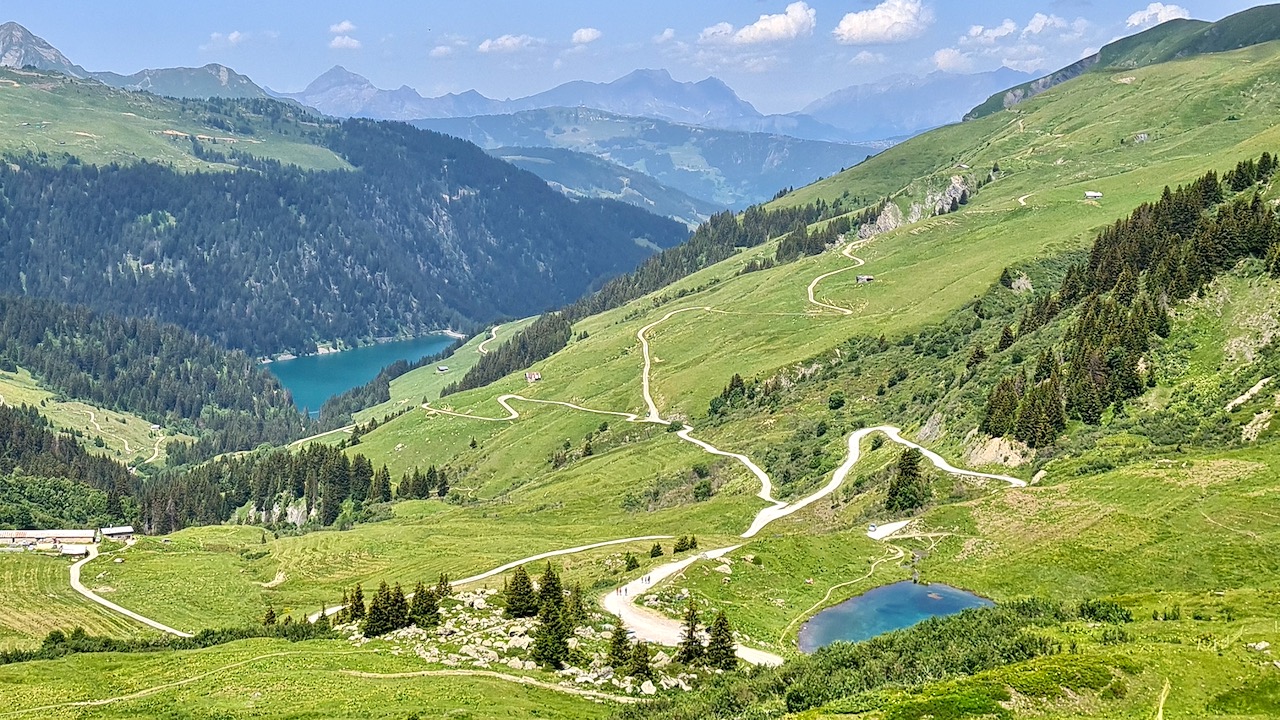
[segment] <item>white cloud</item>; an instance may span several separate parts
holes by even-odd
[[[1022,33],[1024,36],[1030,34],[1039,34],[1049,29],[1066,29],[1069,25],[1066,20],[1055,15],[1046,15],[1037,11],[1028,22]]]
[[[733,42],[740,44],[752,44],[791,40],[810,35],[816,26],[816,10],[810,8],[806,2],[793,2],[787,6],[783,14],[763,15],[754,23],[743,27],[734,34]]]
[[[1186,8],[1172,4],[1167,5],[1161,2],[1152,2],[1145,9],[1134,13],[1129,16],[1126,22],[1127,27],[1149,27],[1175,19],[1185,19],[1190,17],[1190,13]]]
[[[860,65],[868,65],[881,64],[887,61],[887,57],[883,54],[864,50],[856,54],[850,61],[851,64]]]
[[[347,50],[357,50],[362,47],[362,43],[356,39],[346,35],[338,35],[333,38],[329,44],[330,49]]]
[[[718,44],[753,45],[792,40],[811,35],[816,25],[816,10],[810,8],[806,2],[793,2],[787,6],[783,13],[768,15],[761,15],[757,21],[739,29],[727,22],[721,22],[706,28],[699,34],[698,42],[705,44]]]
[[[699,35],[698,41],[702,43],[717,42],[721,42],[730,40],[734,33],[734,26],[726,22],[722,22],[706,28]]]
[[[434,58],[443,58],[452,55],[454,51],[453,47],[446,45],[438,45],[429,52],[429,57]]]
[[[496,38],[487,39],[480,43],[476,50],[483,53],[514,53],[529,49],[541,43],[539,39],[524,34],[518,35],[507,34]]]
[[[886,0],[872,9],[846,14],[832,33],[839,43],[853,45],[899,43],[919,37],[932,24],[934,17],[932,10],[920,0]]]
[[[941,71],[953,73],[962,73],[970,71],[973,66],[970,56],[954,48],[942,48],[934,53],[932,59],[936,67]]]
[[[1006,19],[998,26],[988,28],[982,25],[972,25],[967,34],[960,39],[961,43],[967,45],[973,44],[986,45],[994,44],[998,40],[1018,32],[1018,25],[1012,19]]]
[[[343,20],[341,22],[331,25],[329,29],[330,33],[337,35],[347,35],[353,32],[357,29],[357,26],[349,20]]]
[[[676,38],[676,29],[667,27],[661,33],[653,37],[652,39],[655,44],[664,44],[670,42]]]
[[[586,27],[576,30],[572,35],[571,40],[574,45],[585,45],[599,40],[604,35],[599,29],[591,27]]]
[[[215,32],[210,34],[208,42],[199,46],[200,50],[205,51],[237,47],[252,41],[273,40],[279,36],[278,32],[272,31],[244,32],[236,30],[227,33]]]

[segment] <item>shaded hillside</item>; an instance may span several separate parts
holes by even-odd
[[[403,126],[353,120],[328,132],[321,141],[358,170],[320,173],[258,160],[196,141],[195,154],[252,170],[187,174],[146,162],[133,166],[48,165],[33,157],[18,157],[0,170],[0,245],[9,261],[0,276],[0,289],[88,305],[97,309],[172,322],[253,354],[313,350],[316,341],[339,338],[349,342],[468,325],[500,315],[526,315],[570,301],[609,277],[634,267],[657,247],[671,247],[687,237],[685,226],[612,201],[570,201],[533,175],[492,158],[468,143]]]
[[[966,115],[965,119],[979,118],[1013,106],[1086,72],[1137,68],[1197,55],[1231,51],[1280,39],[1280,5],[1268,5],[1249,9],[1212,23],[1194,20],[1176,19],[1106,45],[1098,52],[1052,74],[993,95]]]
[[[783,136],[710,129],[649,119],[630,117],[584,108],[555,108],[504,115],[418,120],[414,125],[460,137],[487,148],[510,146],[563,148],[596,155],[653,177],[702,201],[741,209],[770,198],[781,188],[806,183],[856,164],[877,151],[874,147],[804,140]]]
[[[697,226],[724,207],[696,199],[679,190],[664,185],[648,175],[589,154],[556,148],[534,147],[503,147],[490,151],[492,155],[541,177],[553,187],[571,197],[602,198],[622,201],[656,214],[678,220],[692,226]]]

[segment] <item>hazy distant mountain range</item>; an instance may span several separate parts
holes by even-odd
[[[458,118],[419,119],[414,125],[465,139],[487,149],[519,147],[543,148],[552,147],[587,153],[648,175],[691,196],[722,207],[742,208],[768,199],[781,188],[808,183],[857,164],[880,149],[873,146],[815,141],[779,135],[726,130],[616,114],[591,108],[573,107],[529,110],[515,113]],[[551,180],[534,164],[526,168]]]
[[[873,84],[851,86],[816,101],[797,114],[764,115],[717,77],[694,82],[677,81],[665,70],[637,70],[611,82],[572,81],[524,98],[497,100],[473,91],[426,98],[408,85],[389,91],[338,65],[325,72],[298,93],[277,93],[222,65],[144,70],[130,75],[86,70],[19,24],[0,24],[0,66],[20,68],[28,65],[124,89],[176,97],[278,98],[294,101],[332,116],[411,121],[423,127],[463,137],[491,150],[499,148],[569,196],[614,197],[692,223],[716,208],[741,207],[770,198],[781,187],[801,185],[853,165],[890,144],[874,140],[904,137],[960,119],[964,112],[994,93],[1027,81],[1032,76],[1006,69],[974,75],[895,76]],[[589,165],[581,157],[515,152],[514,147],[565,149],[596,156],[602,163]],[[641,173],[658,181],[654,186],[637,181]]]
[[[993,94],[1031,80],[1033,76],[1007,69],[970,75],[933,73],[923,78],[900,74],[871,84],[855,85],[835,92],[794,113],[764,115],[717,77],[694,82],[678,82],[665,70],[637,70],[611,82],[572,81],[524,98],[501,100],[489,98],[473,90],[427,98],[408,85],[392,90],[378,88],[367,79],[340,66],[332,67],[298,93],[275,92],[221,64],[211,64],[198,68],[147,69],[130,75],[89,71],[71,61],[56,48],[15,22],[0,24],[0,66],[19,68],[28,65],[81,78],[94,78],[110,86],[176,97],[284,97],[333,116],[411,121],[420,119],[455,118],[503,114],[558,107],[587,107],[620,115],[650,118],[704,127],[785,135],[805,139],[838,142],[862,142],[907,136],[960,119],[965,112]]]
[[[986,98],[992,94],[1031,80],[1034,75],[1004,68],[995,71],[973,74],[931,73],[923,77],[902,74],[890,76],[874,83],[852,86],[832,93],[811,103],[802,110],[802,114],[826,125],[837,127],[853,138],[889,138],[913,135],[935,127],[955,122],[973,107],[975,98]]]

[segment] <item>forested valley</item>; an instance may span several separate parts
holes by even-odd
[[[308,171],[194,140],[197,155],[244,167],[226,172],[184,172],[156,163],[92,166],[67,157],[62,163],[31,155],[9,157],[0,167],[0,250],[8,261],[0,273],[0,293],[44,297],[123,315],[170,322],[252,355],[313,352],[317,342],[340,340],[347,344],[450,327],[470,328],[499,316],[525,316],[569,302],[613,276],[634,268],[658,248],[673,247],[688,238],[685,226],[619,202],[567,199],[534,175],[490,157],[470,143],[400,124],[350,120],[323,132],[321,141],[353,166],[354,170]]]

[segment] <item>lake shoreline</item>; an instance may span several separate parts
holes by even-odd
[[[333,343],[318,344],[316,352],[312,353],[299,355],[287,352],[269,356],[261,356],[257,358],[258,365],[268,365],[274,363],[341,353],[368,348],[395,342],[409,342],[435,336],[442,336],[457,340],[465,340],[472,337],[449,328],[437,330],[415,336],[393,336],[376,338],[371,342],[359,344],[352,347],[346,347],[338,346]]]

